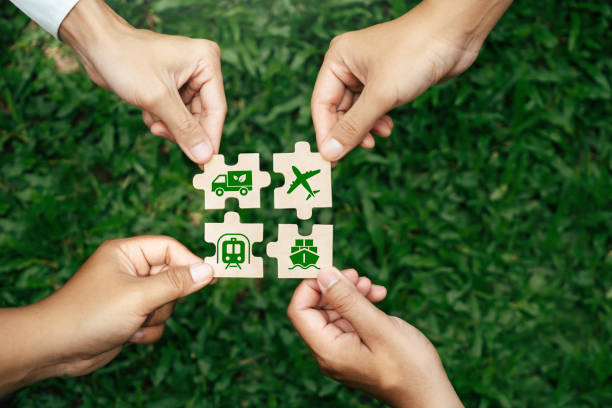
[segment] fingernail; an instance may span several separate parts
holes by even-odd
[[[334,139],[330,139],[330,140],[323,144],[322,148],[320,153],[326,158],[331,161],[337,159],[343,153],[344,149],[342,145],[338,140]]]
[[[144,336],[144,333],[142,329],[139,329],[133,334],[130,340],[132,341],[136,341],[140,339]]]
[[[212,150],[209,144],[205,142],[201,142],[190,149],[191,153],[193,157],[196,162],[201,163],[208,161],[208,160],[212,154]]]
[[[205,263],[197,263],[199,264],[194,264],[190,266],[190,273],[194,282],[202,282],[208,280],[213,274],[213,270],[211,266]]]
[[[338,271],[334,269],[324,269],[319,272],[317,279],[320,285],[323,289],[327,289],[337,282],[340,278]]]

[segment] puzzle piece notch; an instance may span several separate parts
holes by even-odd
[[[252,254],[253,243],[263,241],[263,223],[241,223],[237,212],[227,212],[224,216],[224,223],[204,223],[204,240],[214,244],[216,248],[214,257],[206,257],[204,261],[213,267],[214,277],[251,278],[263,278],[263,259]]]
[[[278,228],[278,240],[274,242],[270,242],[266,248],[267,255],[272,258],[277,258],[278,272],[278,278],[316,278],[320,270],[324,268],[328,268],[333,266],[333,225],[321,224],[315,224],[312,228],[311,234],[307,236],[299,235],[297,224],[280,224]]]
[[[260,170],[260,162],[259,153],[240,153],[236,165],[226,165],[224,155],[214,155],[210,161],[204,165],[204,172],[193,176],[193,187],[204,191],[204,209],[225,209],[225,199],[231,197],[238,199],[240,208],[259,208],[261,204],[261,189],[269,185],[271,181],[270,174]]]
[[[296,208],[298,218],[305,220],[312,217],[312,208],[323,208],[332,206],[331,176],[331,164],[322,157],[319,153],[311,152],[309,142],[296,142],[294,153],[274,153],[273,158],[273,168],[274,172],[283,174],[285,178],[285,184],[281,187],[276,188],[274,192],[274,207],[278,209]]]

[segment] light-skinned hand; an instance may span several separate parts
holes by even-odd
[[[66,284],[52,295],[35,304],[19,308],[0,309],[0,395],[36,381],[57,376],[77,376],[89,373],[108,363],[129,343],[149,344],[158,340],[163,333],[166,320],[171,316],[176,300],[192,293],[213,282],[212,268],[177,241],[168,237],[144,236],[110,241],[100,246]]]
[[[386,112],[412,101],[433,85],[464,72],[474,62],[486,37],[509,5],[512,0],[424,0],[406,14],[394,20],[363,29],[342,34],[332,40],[317,78],[311,100],[312,117],[320,153],[329,161],[337,161],[357,146],[373,148],[375,143],[372,133],[387,138],[393,130],[393,122]]]
[[[227,106],[224,92],[220,61],[220,50],[217,44],[207,40],[165,35],[132,27],[101,0],[80,0],[63,22],[59,30],[59,36],[71,46],[84,66],[89,76],[96,84],[112,91],[129,103],[143,109],[143,120],[153,133],[176,143],[191,160],[201,165],[207,162],[214,153],[218,153]]]
[[[355,270],[349,270],[342,273],[335,269],[321,271],[317,279],[305,280],[297,287],[287,311],[289,318],[300,335],[312,351],[323,373],[328,376],[349,386],[362,390],[395,407],[461,407],[462,405],[449,381],[437,352],[429,340],[418,330],[400,318],[387,315],[370,302],[383,300],[387,291],[379,285],[363,284],[365,277],[358,278]]]

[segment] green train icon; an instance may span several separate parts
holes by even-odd
[[[245,235],[237,233],[228,233],[220,236],[217,242],[217,263],[221,262],[226,264],[225,270],[231,267],[236,267],[241,270],[241,264],[245,263],[250,264],[250,255],[251,248],[249,239]]]

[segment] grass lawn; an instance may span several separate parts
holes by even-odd
[[[307,232],[312,223],[335,223],[335,265],[354,268],[390,289],[381,308],[416,325],[433,341],[461,398],[469,407],[612,407],[612,35],[612,4],[596,0],[566,1],[517,1],[492,33],[475,65],[463,76],[432,89],[416,101],[391,113],[396,125],[391,139],[379,141],[375,150],[351,153],[333,172],[334,209],[316,209],[313,218],[301,226]],[[211,254],[214,246],[203,243],[203,221],[220,221],[224,211],[204,211],[202,194],[190,185],[197,170],[176,147],[148,133],[137,110],[92,84],[70,57],[70,53],[5,1],[0,7],[0,307],[23,305],[42,299],[61,286],[105,239],[145,234],[170,234],[204,257]],[[47,380],[16,393],[15,407],[198,407],[202,406],[275,407],[377,407],[377,401],[324,377],[284,314],[296,281],[275,279],[275,261],[265,258],[266,276],[263,280],[225,280],[184,300],[176,310],[160,343],[127,348],[111,364],[84,378]],[[330,39],[337,34],[394,18],[416,4],[412,1],[202,0],[109,1],[132,24],[164,32],[211,39],[220,43],[229,108],[220,151],[233,163],[240,152],[260,151],[264,170],[272,172],[272,152],[291,151],[296,140],[315,141],[308,107],[314,80]],[[254,246],[255,254],[265,255],[265,243],[276,240],[276,224],[297,221],[292,211],[272,209],[274,187],[283,184],[282,176],[274,173],[271,187],[262,191],[262,210],[239,210],[244,220],[265,222],[265,242]],[[226,210],[237,210],[237,202],[229,200]]]

